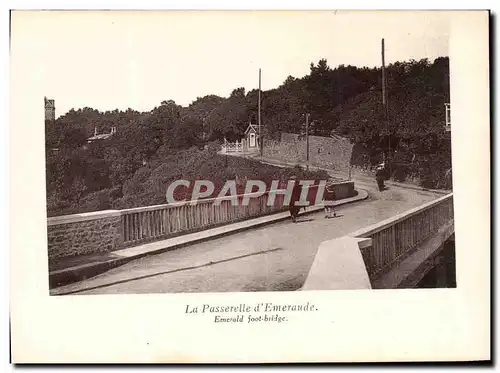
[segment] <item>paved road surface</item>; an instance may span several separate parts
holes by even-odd
[[[356,185],[368,191],[369,196],[368,200],[338,207],[341,217],[325,220],[323,212],[302,216],[297,224],[287,221],[277,223],[225,237],[196,244],[176,250],[139,259],[90,279],[51,290],[51,294],[61,294],[71,292],[78,294],[161,293],[186,292],[286,291],[299,289],[304,282],[319,245],[323,241],[342,236],[405,211],[442,196],[434,193],[394,187],[382,192],[376,190],[374,182],[357,182]]]

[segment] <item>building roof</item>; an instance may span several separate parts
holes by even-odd
[[[44,100],[46,108],[47,107],[54,107],[55,105],[55,100],[53,99],[47,99],[45,96]]]
[[[254,125],[250,123],[245,132],[245,136],[249,131],[253,131],[252,130],[256,133],[258,133],[258,126],[256,125]]]

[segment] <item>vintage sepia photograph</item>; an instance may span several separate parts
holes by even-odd
[[[9,144],[10,339],[13,363],[266,363],[476,361],[490,359],[490,125],[489,13],[485,11],[411,10],[199,10],[96,10],[14,10],[10,11]]]
[[[410,12],[324,11],[308,12],[226,12],[207,12],[45,11],[37,15],[38,22],[51,21],[53,28],[40,28],[46,59],[42,73],[45,118],[45,142],[48,274],[51,295],[289,291],[421,288],[453,288],[461,285],[456,280],[451,143],[453,106],[450,99],[449,36],[449,11]],[[191,24],[203,25],[204,34],[189,34]],[[52,58],[59,49],[65,49],[69,59]]]

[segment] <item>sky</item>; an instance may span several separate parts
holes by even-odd
[[[280,86],[287,76],[302,77],[308,74],[310,63],[325,57],[332,68],[340,64],[372,67],[381,65],[381,38],[385,39],[386,63],[448,56],[449,12],[430,11],[163,11],[14,11],[12,15],[11,34],[11,55],[15,55],[17,61],[37,61],[33,73],[36,83],[48,98],[55,99],[56,116],[62,115],[72,108],[91,107],[102,111],[131,108],[142,111],[151,110],[165,100],[173,100],[180,105],[187,106],[198,97],[213,93],[226,98],[236,87],[245,87],[247,91],[258,88],[258,69],[262,68],[262,89],[267,90]]]

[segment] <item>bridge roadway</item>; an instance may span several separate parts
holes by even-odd
[[[373,224],[442,196],[436,193],[393,186],[382,192],[377,191],[374,181],[356,180],[356,187],[366,190],[370,196],[366,200],[342,206],[337,209],[341,217],[325,219],[323,211],[299,217],[299,222],[283,221],[232,235],[195,244],[175,250],[138,259],[89,279],[51,290],[51,294],[103,294],[148,293],[205,292],[282,291],[292,291],[301,287],[313,262],[319,244],[323,241],[346,235],[360,228]]]

